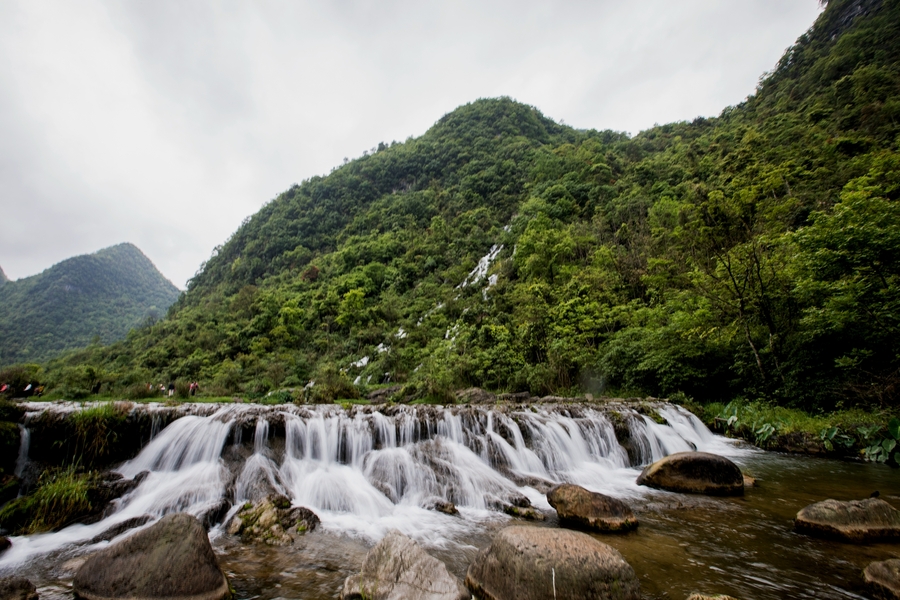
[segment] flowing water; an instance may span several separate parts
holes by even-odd
[[[54,533],[11,538],[14,546],[0,557],[0,575],[22,574],[39,585],[42,598],[71,597],[71,579],[86,555],[110,542],[90,543],[92,538],[127,519],[185,511],[201,517],[232,504],[225,521],[244,503],[277,491],[318,513],[323,525],[286,548],[244,543],[215,526],[209,536],[239,598],[337,598],[344,579],[358,570],[367,550],[391,529],[398,529],[415,539],[461,578],[479,548],[486,546],[495,530],[513,523],[557,527],[555,515],[542,492],[551,483],[567,481],[623,499],[632,505],[642,524],[634,533],[594,536],[618,549],[635,569],[647,598],[686,598],[691,592],[726,593],[742,598],[863,598],[860,572],[868,562],[900,556],[900,547],[881,544],[857,546],[811,539],[791,532],[792,518],[801,507],[824,498],[855,499],[879,490],[884,498],[900,508],[900,477],[884,466],[766,453],[712,434],[696,417],[678,407],[660,404],[654,408],[663,419],[653,419],[626,405],[544,405],[502,408],[480,407],[313,407],[236,405],[215,409],[201,407],[156,432],[138,456],[116,468],[127,478],[150,472],[137,488],[115,503],[113,514],[95,524],[71,526]],[[740,498],[710,498],[651,490],[634,485],[641,466],[674,452],[695,449],[728,456],[761,482]],[[525,522],[505,515],[501,508],[524,498],[549,517],[543,522]],[[453,516],[429,509],[439,500],[454,502],[461,514]],[[23,430],[23,448],[27,453],[27,430]]]

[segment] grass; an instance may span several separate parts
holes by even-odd
[[[15,499],[5,505],[0,511],[0,523],[3,527],[15,532],[27,534],[55,530],[75,521],[92,509],[89,493],[95,482],[95,475],[91,473],[80,473],[73,466],[65,469],[45,472],[40,479],[38,487],[33,494]]]

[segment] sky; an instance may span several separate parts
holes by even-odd
[[[3,0],[0,13],[0,266],[11,280],[34,275],[64,259],[128,241],[138,246],[173,283],[183,289],[205,259],[260,207],[293,184],[320,175],[378,145],[418,137],[446,113],[477,98],[507,96],[536,107],[552,119],[578,128],[638,132],[658,124],[716,115],[752,94],[761,75],[774,67],[786,48],[811,26],[820,10],[818,0],[453,0],[213,1]]]

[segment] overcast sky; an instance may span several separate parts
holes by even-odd
[[[2,0],[0,12],[0,266],[12,280],[33,275],[66,258],[127,241],[136,244],[179,288],[248,215],[292,184],[322,173],[378,144],[421,135],[446,112],[481,97],[507,96],[538,107],[548,117],[578,127],[636,132],[657,124],[716,115],[753,92],[760,74],[773,68],[785,49],[813,23],[820,9],[817,0],[602,0],[580,1],[524,0],[243,1]]]

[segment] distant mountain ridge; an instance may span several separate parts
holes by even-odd
[[[123,243],[96,252],[67,259],[34,276],[10,282],[0,270],[0,365],[44,361],[66,350],[83,347],[96,340],[106,344],[124,338],[129,330],[150,318],[161,317],[180,294],[179,290],[159,272],[150,260],[133,244]]]

